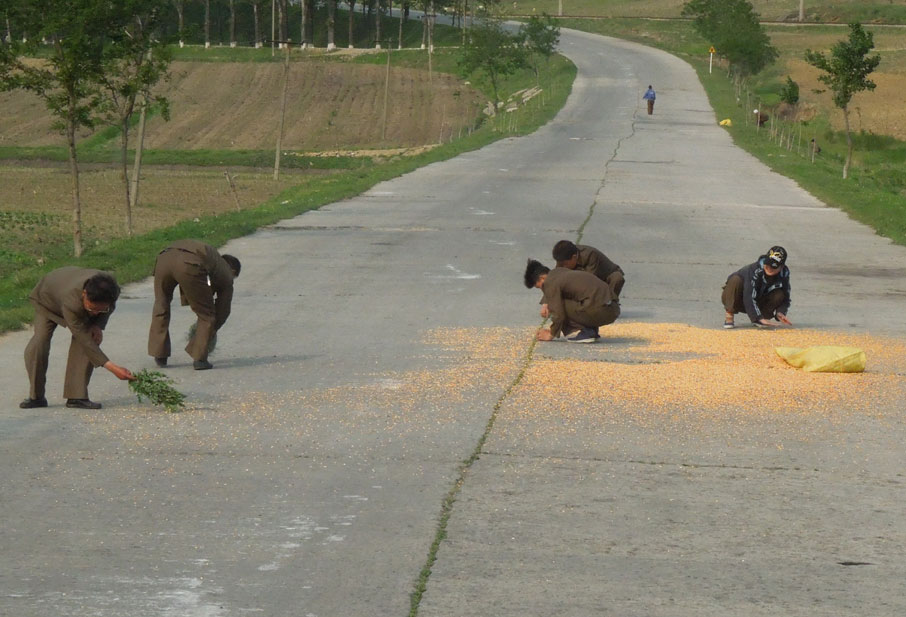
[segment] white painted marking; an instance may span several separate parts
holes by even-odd
[[[447,264],[446,268],[454,273],[452,276],[436,276],[432,278],[452,278],[457,279],[472,280],[481,278],[481,275],[477,274],[471,274],[465,273],[461,271],[451,264]]]
[[[345,536],[339,535],[332,535],[327,537],[326,541],[331,542],[341,542],[345,540]]]
[[[279,569],[279,565],[274,562],[270,562],[272,563],[265,564],[258,567],[258,571],[274,571]]]

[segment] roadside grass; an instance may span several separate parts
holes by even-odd
[[[231,239],[249,234],[259,228],[339,200],[357,195],[379,182],[397,177],[426,165],[451,158],[461,153],[480,148],[499,139],[529,133],[548,122],[561,109],[569,95],[576,72],[575,65],[558,55],[550,62],[545,80],[548,85],[545,96],[533,99],[514,112],[483,121],[471,133],[413,156],[393,156],[379,163],[355,160],[357,166],[332,172],[309,175],[256,206],[237,211],[228,207],[221,212],[179,220],[174,216],[173,223],[130,238],[123,237],[87,242],[83,256],[78,260],[71,258],[71,240],[67,234],[49,232],[69,217],[65,204],[58,213],[47,218],[17,212],[7,213],[0,220],[0,295],[0,332],[21,328],[33,316],[27,297],[37,280],[52,269],[72,263],[112,271],[122,285],[149,276],[155,257],[162,247],[179,238],[193,237],[218,247]],[[534,82],[534,76],[527,72],[504,81],[501,91],[508,95]],[[220,166],[228,152],[207,152],[209,165]],[[454,53],[439,50],[435,58]],[[242,160],[249,161],[253,158],[247,152]],[[447,57],[440,64],[455,62]],[[266,164],[273,164],[271,151]],[[223,188],[227,181],[220,179]]]
[[[899,24],[906,23],[906,6],[886,0],[809,0],[805,6],[805,21],[810,22],[833,22],[846,23],[852,21]],[[578,16],[587,17],[639,17],[680,18],[684,0],[562,0],[564,17]],[[755,10],[765,21],[798,21],[798,3],[788,0],[750,0]],[[515,7],[506,2],[508,12],[517,15],[539,14],[543,12],[557,16],[560,0],[517,0]]]
[[[241,167],[266,168],[274,164],[275,150],[214,150],[210,149],[178,150],[146,149],[141,156],[144,165]],[[357,169],[375,164],[372,156],[352,156],[340,155],[322,156],[299,153],[287,150],[281,158],[281,169],[309,169],[336,170]],[[69,161],[67,148],[60,146],[20,147],[1,146],[0,151],[0,160],[17,161],[49,161],[60,163]],[[77,148],[79,164],[95,164],[120,165],[119,151],[112,147],[84,147],[80,144]],[[131,169],[134,152],[131,148],[128,152],[128,162]],[[119,139],[118,132],[114,139]]]
[[[728,118],[732,121],[732,127],[727,128],[735,143],[759,158],[772,169],[791,178],[822,201],[846,212],[853,218],[872,227],[880,234],[899,244],[906,244],[906,142],[865,131],[854,132],[854,164],[848,180],[842,180],[842,168],[846,150],[845,135],[834,129],[826,113],[841,113],[833,108],[802,122],[778,121],[772,134],[770,127],[757,130],[750,115],[754,105],[773,107],[780,101],[779,92],[786,74],[781,67],[775,67],[754,79],[748,86],[748,100],[744,93],[737,99],[733,83],[727,76],[725,68],[715,66],[713,74],[708,72],[707,44],[686,22],[625,19],[601,20],[571,20],[562,21],[563,26],[631,40],[663,49],[688,61],[696,70],[716,113],[715,122]],[[806,38],[794,46],[789,42],[784,56],[800,55],[813,39]],[[808,143],[814,137],[822,150],[813,164],[808,153]],[[886,37],[898,34],[875,30],[884,45],[890,42]],[[846,37],[841,29],[833,29],[834,41]],[[816,31],[819,37],[826,37],[828,33],[824,29]],[[778,30],[785,34],[789,29],[769,28],[771,34]],[[779,145],[781,131],[788,137]]]

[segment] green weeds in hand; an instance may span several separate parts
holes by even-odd
[[[167,412],[173,413],[183,410],[184,406],[185,395],[172,387],[173,380],[160,372],[143,369],[135,374],[135,379],[129,382],[129,387],[137,396],[140,402],[146,399],[153,404],[164,406]]]

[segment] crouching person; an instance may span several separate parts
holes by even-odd
[[[524,276],[524,282],[527,288],[539,288],[543,291],[542,313],[547,313],[551,319],[550,329],[540,329],[537,335],[538,341],[551,341],[563,334],[568,342],[579,343],[593,343],[599,336],[597,328],[614,322],[620,316],[620,305],[607,284],[589,272],[558,267],[551,270],[539,262],[529,258]]]
[[[103,331],[112,312],[120,291],[118,284],[110,274],[97,270],[69,266],[54,270],[42,278],[31,293],[29,299],[35,310],[34,333],[25,350],[25,363],[30,383],[29,397],[20,403],[20,408],[40,408],[48,406],[45,390],[51,340],[57,326],[68,328],[72,336],[65,374],[63,394],[68,408],[97,409],[102,405],[89,399],[88,387],[94,368],[103,366],[121,380],[130,380],[134,377],[129,370],[113,363],[100,348],[103,337]]]
[[[767,328],[783,325],[792,326],[787,314],[791,304],[790,289],[790,270],[785,264],[787,257],[787,252],[783,247],[775,246],[755,262],[744,267],[729,276],[723,289],[721,298],[725,311],[724,328],[731,329],[735,327],[734,317],[735,313],[745,313],[755,327]]]

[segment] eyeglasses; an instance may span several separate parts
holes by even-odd
[[[89,304],[86,309],[89,313],[94,315],[105,314],[109,313],[111,309],[109,305],[103,305],[103,308],[96,308],[92,305]]]

